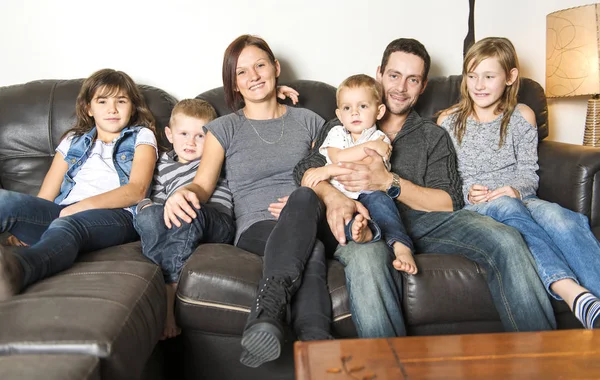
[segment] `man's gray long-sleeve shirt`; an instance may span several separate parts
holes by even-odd
[[[403,127],[392,143],[391,170],[402,178],[422,187],[442,190],[448,193],[452,200],[454,210],[460,210],[464,205],[460,178],[457,168],[457,162],[456,153],[450,137],[446,131],[431,121],[420,117],[416,111],[411,110]],[[341,124],[337,118],[328,122],[320,131],[311,153],[297,164],[294,170],[294,178],[299,185],[306,170],[323,166],[327,163],[325,157],[318,152],[318,148],[322,145],[330,129],[334,126]],[[400,209],[410,209],[405,205],[400,203]]]

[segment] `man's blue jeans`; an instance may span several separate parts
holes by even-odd
[[[487,282],[495,305],[506,331],[528,331],[549,330],[557,327],[550,301],[536,272],[534,260],[517,230],[465,209],[455,212],[422,212],[410,210],[402,214],[404,223],[417,251],[461,255],[481,265],[487,271]],[[401,307],[402,284],[400,275],[392,266],[393,256],[388,246],[381,242],[359,245],[351,242],[346,246],[339,246],[334,255],[344,265],[353,319],[360,337],[389,337],[407,335]]]
[[[559,280],[569,278],[579,283],[597,296],[600,295],[600,245],[590,229],[587,218],[583,215],[564,208],[557,204],[545,201],[533,196],[521,200],[505,196],[491,202],[469,205],[465,208],[491,217],[500,222],[515,228],[522,234],[537,264],[538,272],[548,292],[557,299],[562,299],[549,289],[551,284]]]
[[[190,224],[183,222],[181,227],[174,226],[169,230],[164,223],[164,206],[160,204],[151,204],[139,211],[134,220],[135,227],[141,238],[142,251],[145,256],[161,267],[166,284],[178,282],[182,268],[200,243],[231,243],[235,235],[235,228],[232,216],[221,213],[211,205],[202,205],[200,209],[196,209],[196,216]]]
[[[65,207],[46,200],[29,195],[0,189],[0,232],[10,232],[30,247],[17,248],[13,251],[23,267],[24,273],[23,287],[71,267],[80,252],[89,252],[133,241],[139,238],[133,226],[133,215],[124,209],[100,209],[88,210],[65,217],[59,218],[60,211]]]

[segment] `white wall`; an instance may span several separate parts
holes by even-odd
[[[282,64],[284,79],[296,78],[320,80],[336,86],[347,76],[361,72],[373,75],[387,43],[400,36],[417,38],[425,44],[433,58],[432,75],[447,75],[460,73],[463,41],[467,30],[468,0],[445,0],[395,1],[389,0],[347,1],[309,0],[296,1],[256,0],[252,2],[239,0],[218,1],[186,0],[106,0],[95,2],[68,0],[0,0],[0,86],[40,79],[85,77],[100,68],[111,67],[128,72],[137,82],[158,86],[179,98],[192,97],[208,89],[221,85],[221,67],[223,50],[234,38],[243,33],[258,34],[267,40]],[[551,11],[587,3],[575,0],[476,0],[476,39],[491,35],[503,35],[511,38],[519,51],[524,74],[544,84],[545,56],[545,15]],[[569,102],[553,101],[551,107],[551,139],[576,143],[581,141],[586,98]]]

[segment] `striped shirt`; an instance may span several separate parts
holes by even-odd
[[[143,207],[151,202],[160,204],[164,204],[167,198],[181,187],[191,183],[197,171],[201,159],[188,162],[184,164],[177,161],[177,156],[173,149],[162,154],[156,167],[150,197],[141,201],[138,205],[138,212]],[[233,216],[233,207],[232,194],[230,190],[226,179],[220,178],[211,197],[207,202],[219,211],[228,215]]]

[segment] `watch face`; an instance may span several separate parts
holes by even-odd
[[[396,186],[391,186],[387,191],[387,195],[394,199],[400,195],[400,188]]]

